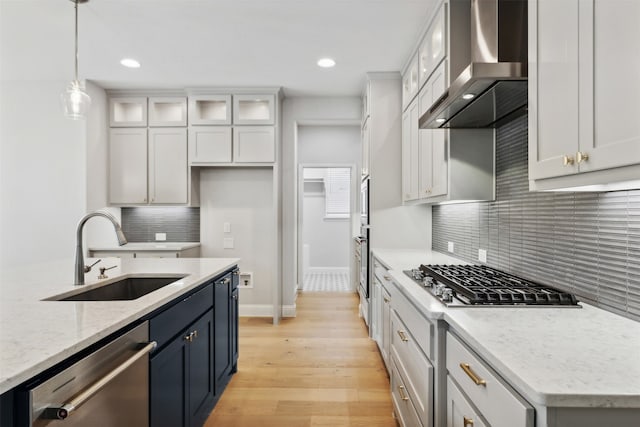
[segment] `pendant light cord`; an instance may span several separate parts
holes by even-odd
[[[75,6],[75,82],[78,83],[78,0],[74,0]]]

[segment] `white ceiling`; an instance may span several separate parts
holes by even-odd
[[[426,0],[91,0],[79,6],[80,36],[80,78],[92,80],[105,88],[185,88],[223,86],[283,86],[287,96],[352,96],[361,94],[365,73],[369,71],[399,71],[415,44],[427,15]],[[68,0],[0,0],[0,77],[3,81],[22,80],[71,80],[73,75],[73,2]],[[141,61],[142,67],[136,70],[123,68],[118,62],[124,57],[132,57]],[[316,64],[317,58],[332,56],[338,63],[334,69],[321,69]]]

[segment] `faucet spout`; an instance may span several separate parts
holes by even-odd
[[[79,221],[76,234],[77,239],[76,244],[75,267],[75,272],[74,285],[85,285],[84,274],[90,270],[90,266],[88,270],[84,263],[84,257],[82,245],[83,239],[83,232],[84,226],[89,219],[96,216],[100,216],[106,218],[113,224],[120,247],[128,242],[120,225],[114,216],[107,212],[101,211],[96,211],[87,214]]]

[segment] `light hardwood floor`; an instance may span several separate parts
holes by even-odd
[[[396,427],[392,412],[388,377],[375,343],[368,338],[364,323],[358,316],[358,294],[342,293],[314,293],[304,292],[297,299],[297,318],[284,319],[279,326],[273,326],[268,318],[241,318],[239,330],[240,355],[238,371],[231,381],[204,427],[304,427],[317,426],[346,427]]]

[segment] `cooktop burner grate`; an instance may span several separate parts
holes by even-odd
[[[574,295],[557,289],[482,265],[421,265],[418,271],[414,270],[413,277],[417,274],[432,284],[434,289],[442,288],[435,294],[440,296],[443,287],[451,289],[452,297],[468,305],[556,305],[576,306],[578,301]]]

